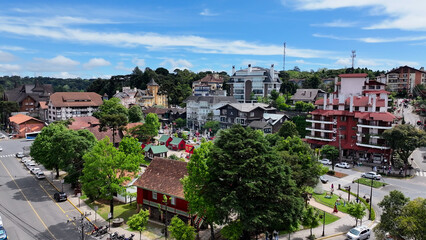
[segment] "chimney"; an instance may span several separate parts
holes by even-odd
[[[421,66],[420,71],[424,71],[424,67],[422,67]]]
[[[274,80],[274,72],[275,74],[274,68],[274,64],[271,64],[270,72],[270,76],[272,81]]]
[[[232,68],[232,72],[231,76],[235,74],[236,70],[235,69],[235,65],[233,65]]]
[[[248,72],[252,72],[252,68],[251,64],[248,64]]]
[[[352,94],[350,97],[350,101],[349,105],[350,103],[349,107],[349,111],[352,112],[353,112],[353,99],[354,101]]]
[[[119,90],[116,90],[116,94],[120,93],[119,92]]]
[[[325,110],[326,110],[327,102],[327,94],[324,94],[323,108]]]

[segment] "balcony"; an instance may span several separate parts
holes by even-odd
[[[385,126],[369,125],[361,124],[357,124],[358,127],[366,128],[379,129],[383,129],[385,130],[393,128],[390,126]]]
[[[359,143],[357,141],[356,145],[362,147],[372,148],[376,149],[385,150],[390,149],[390,147],[381,146],[369,144]]]
[[[331,139],[318,137],[309,136],[305,136],[306,139],[309,139],[323,141],[329,141],[327,142],[335,141],[335,139]]]
[[[306,128],[307,131],[315,131],[327,133],[331,133],[335,132],[334,130],[330,130],[321,128],[318,129],[314,128]]]
[[[370,134],[370,138],[373,139],[383,139],[383,137],[381,135],[377,134]],[[362,133],[357,133],[356,135],[359,137],[366,137],[366,134]]]
[[[335,125],[338,123],[335,121],[331,121],[315,120],[307,119],[306,122],[317,123],[329,124],[333,124]]]

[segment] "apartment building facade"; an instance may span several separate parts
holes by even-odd
[[[391,150],[381,135],[386,130],[392,128],[395,116],[387,111],[388,107],[388,94],[390,93],[385,90],[386,84],[373,80],[369,80],[366,74],[342,74],[338,76],[342,79],[339,83],[336,79],[334,92],[315,102],[316,108],[312,113],[312,118],[306,121],[311,125],[306,128],[309,134],[305,137],[307,142],[314,146],[319,148],[323,145],[331,145],[340,149],[340,156],[358,161],[373,161],[378,164],[387,164],[390,158]]]
[[[229,81],[226,83],[230,85],[230,92],[233,97],[241,103],[245,103],[249,102],[256,101],[258,97],[268,97],[273,89],[279,92],[282,83],[278,76],[278,72],[274,70],[274,66],[273,63],[269,69],[260,67],[252,67],[250,63],[247,68],[236,71],[234,65],[232,68],[232,73]]]
[[[415,86],[422,84],[426,84],[426,72],[422,66],[419,70],[408,66],[402,66],[392,70],[386,73],[386,77],[387,85],[390,91],[397,92],[402,92],[406,91],[408,94],[412,93]]]

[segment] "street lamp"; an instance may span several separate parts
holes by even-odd
[[[357,196],[356,201],[358,204],[359,200],[359,179],[357,182]],[[354,178],[352,182],[352,183],[356,183],[355,182],[357,179],[358,178]]]
[[[371,183],[370,198],[370,203],[369,216],[369,220],[371,220],[371,214],[372,204],[372,200],[373,186],[374,178],[371,179]]]
[[[323,227],[322,236],[325,236],[325,220],[326,214],[325,216],[325,211],[323,211]]]

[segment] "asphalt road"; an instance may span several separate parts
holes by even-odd
[[[72,240],[81,239],[81,234],[76,227],[80,224],[66,221],[77,218],[81,215],[74,206],[67,201],[58,203],[53,200],[53,195],[57,190],[52,187],[47,180],[38,180],[32,175],[14,154],[22,150],[22,146],[29,146],[32,142],[24,140],[0,140],[0,146],[4,149],[0,154],[0,216],[2,217],[4,226],[10,239],[24,240],[43,239],[43,240],[56,239]],[[47,171],[46,177],[51,177]],[[89,239],[87,235],[85,239]]]

